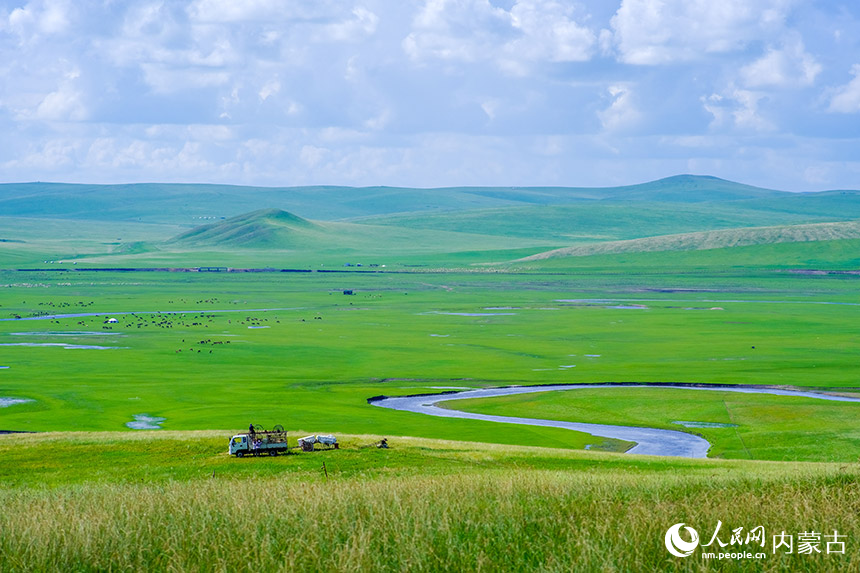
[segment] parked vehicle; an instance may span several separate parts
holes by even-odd
[[[229,454],[234,455],[240,458],[249,455],[259,456],[265,454],[276,456],[281,453],[288,453],[288,446],[287,433],[281,425],[277,425],[269,432],[258,426],[250,426],[248,433],[242,433],[232,436],[229,443]]]

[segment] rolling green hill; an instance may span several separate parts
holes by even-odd
[[[681,203],[618,201],[612,200],[563,205],[529,206],[471,210],[449,213],[413,214],[368,218],[359,221],[376,225],[453,231],[467,229],[474,233],[512,237],[549,239],[568,245],[632,239],[662,235],[744,227],[773,226],[835,221],[843,218],[831,213],[827,214],[759,209],[733,203]]]
[[[0,212],[7,216],[81,219],[111,221],[136,221],[188,225],[198,224],[201,219],[222,219],[259,209],[276,208],[295,213],[302,217],[320,220],[335,220],[401,212],[455,210],[521,204],[516,196],[501,198],[487,196],[468,188],[440,189],[418,189],[375,187],[361,188],[326,186],[271,188],[194,184],[78,185],[52,183],[0,184]]]
[[[763,270],[780,270],[796,276],[825,275],[832,278],[840,276],[851,281],[860,268],[860,239],[842,239],[805,242],[789,242],[697,250],[673,250],[608,253],[585,256],[566,256],[514,261],[501,265],[500,268],[533,272],[550,272],[571,273],[577,276],[590,273],[624,273],[631,277],[645,273],[661,272],[670,274],[699,273],[708,274],[751,275]]]
[[[264,209],[231,218],[227,220],[194,228],[173,238],[169,243],[190,246],[202,245],[212,247],[216,246],[226,248],[238,247],[251,248],[287,248],[292,245],[301,244],[304,238],[319,232],[318,226],[305,219],[278,209]]]
[[[361,188],[330,186],[288,187],[274,188],[197,184],[165,184],[89,185],[54,183],[12,183],[0,185],[0,212],[7,216],[154,222],[191,225],[201,218],[228,218],[256,209],[277,208],[311,219],[333,220],[412,212],[436,212],[511,206],[568,204],[601,200],[662,201],[688,203],[736,200],[768,200],[792,195],[788,193],[760,189],[711,177],[684,175],[638,185],[605,188],[531,187],[461,187],[426,189],[391,187],[367,187]]]
[[[0,266],[22,265],[59,259],[102,265],[234,265],[246,259],[256,265],[332,263],[344,258],[401,255],[412,264],[452,264],[512,260],[528,255],[549,258],[643,251],[704,249],[789,241],[817,241],[854,238],[854,226],[813,226],[860,219],[860,191],[836,191],[796,194],[758,188],[711,177],[680,175],[642,184],[607,188],[529,187],[462,187],[431,189],[323,186],[270,188],[187,184],[78,185],[55,183],[0,184]]]
[[[263,209],[190,229],[170,237],[144,241],[98,242],[91,239],[75,250],[60,242],[40,242],[39,258],[72,262],[83,266],[162,267],[229,266],[241,268],[279,266],[301,267],[364,262],[396,261],[405,264],[432,264],[456,262],[463,264],[486,261],[488,257],[501,260],[507,260],[542,251],[557,245],[556,241],[429,229],[417,229],[345,222],[311,221],[278,209]],[[11,257],[13,249],[0,247],[0,264]],[[15,244],[18,251],[25,252],[29,244]],[[65,253],[57,255],[42,255],[43,251]],[[17,266],[21,264],[21,256],[12,259]]]
[[[279,209],[264,209],[241,215],[216,223],[200,226],[185,232],[162,244],[163,248],[179,250],[233,250],[237,249],[252,250],[301,250],[307,252],[321,252],[325,251],[378,253],[400,252],[407,253],[419,251],[438,252],[454,252],[472,248],[485,249],[494,249],[507,247],[503,238],[496,236],[485,236],[474,233],[413,229],[342,222],[310,221]],[[538,241],[525,241],[525,246],[535,246],[547,243]],[[520,246],[513,242],[509,247]]]
[[[527,257],[521,260],[539,260],[551,258],[638,252],[704,250],[768,244],[839,240],[860,238],[860,222],[852,221],[848,222],[768,227],[741,228],[667,235],[622,241],[608,241],[596,244],[569,247],[557,249]]]

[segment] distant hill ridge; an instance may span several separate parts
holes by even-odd
[[[206,251],[215,260],[226,251],[265,251],[264,259],[276,251],[312,257],[315,261],[339,253],[365,258],[371,254],[508,251],[511,259],[542,251],[541,258],[619,252],[706,249],[777,242],[816,241],[855,237],[856,226],[842,223],[860,220],[860,191],[793,193],[760,188],[708,176],[680,175],[636,185],[600,188],[546,187],[457,187],[430,189],[391,187],[348,187],[326,186],[276,188],[186,184],[84,185],[53,183],[0,184],[0,230],[7,241],[3,250],[8,259],[23,260],[25,251],[39,251],[38,260],[69,258],[61,253],[78,251],[110,257],[143,260],[157,251],[159,258]]]
[[[435,188],[311,186],[299,187],[259,187],[206,184],[182,184],[150,183],[111,185],[48,183],[0,183],[0,212],[7,216],[104,220],[130,220],[186,225],[201,217],[233,217],[250,210],[276,207],[309,219],[328,221],[404,213],[442,212],[486,208],[537,205],[560,205],[596,201],[654,201],[692,203],[774,199],[795,194],[746,185],[708,176],[679,175],[641,184],[600,188],[572,187],[457,187]]]

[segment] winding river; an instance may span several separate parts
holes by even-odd
[[[626,453],[646,455],[706,458],[710,444],[704,438],[682,431],[576,422],[502,416],[480,414],[442,408],[436,405],[441,402],[474,398],[485,398],[527,393],[607,388],[663,388],[708,391],[721,391],[801,397],[843,402],[860,402],[860,398],[855,398],[829,395],[820,393],[745,386],[721,386],[645,385],[567,384],[559,385],[481,389],[453,393],[396,397],[384,397],[369,401],[373,405],[398,410],[451,418],[462,418],[505,423],[561,428],[582,432],[600,437],[622,440],[637,443]]]

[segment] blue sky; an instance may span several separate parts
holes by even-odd
[[[193,1],[45,0],[0,2],[0,181],[139,182],[211,182],[275,186],[315,184],[434,186],[473,185],[542,185],[605,186],[640,182],[680,173],[707,174],[767,187],[796,191],[860,187],[860,2],[847,1],[755,0],[199,0]]]

